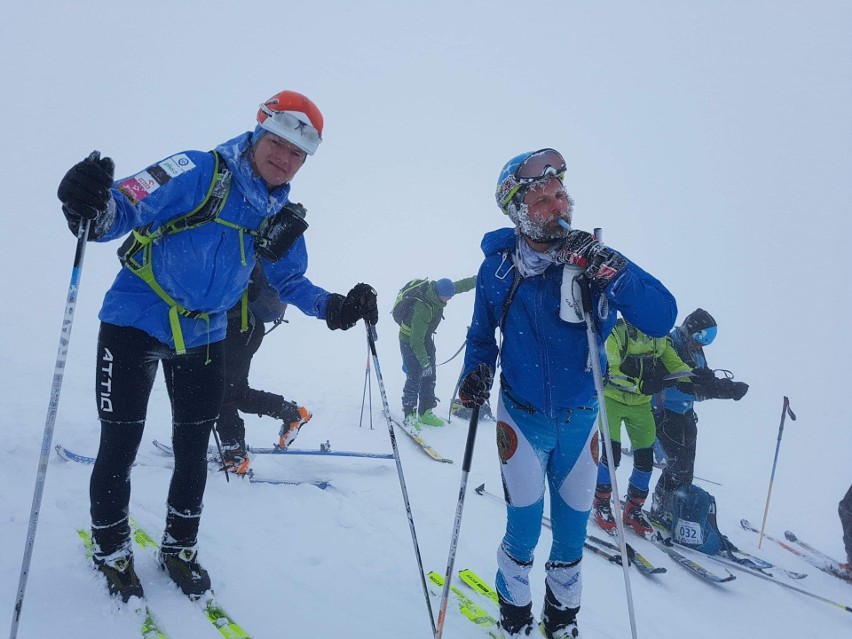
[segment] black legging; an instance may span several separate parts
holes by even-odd
[[[159,361],[162,361],[165,380],[172,407],[172,440],[175,456],[175,465],[168,496],[168,513],[164,539],[177,548],[195,545],[207,475],[206,452],[211,428],[218,415],[224,392],[224,362],[222,341],[186,350],[186,355],[176,355],[174,350],[139,329],[102,323],[98,339],[96,385],[96,398],[101,426],[100,446],[90,481],[91,512],[94,536],[99,554],[108,555],[128,543],[126,518],[129,510],[130,473],[143,433],[149,400]]]
[[[669,492],[673,491],[680,487],[692,483],[696,453],[697,433],[697,416],[691,409],[684,414],[677,413],[667,410],[655,414],[657,437],[667,457],[666,465],[657,484],[658,490]]]
[[[223,444],[236,444],[245,445],[245,424],[239,413],[266,415],[289,423],[299,418],[298,407],[280,395],[266,391],[253,389],[249,385],[249,374],[252,359],[262,344],[265,333],[265,324],[257,320],[253,315],[249,314],[249,325],[247,331],[241,332],[241,318],[237,316],[229,318],[226,338],[224,342],[225,363],[225,396],[216,427]]]

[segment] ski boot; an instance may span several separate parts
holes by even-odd
[[[607,486],[598,485],[595,492],[593,507],[594,519],[598,526],[605,531],[612,534],[616,528],[616,522],[613,515],[611,507],[611,487]]]
[[[104,575],[107,581],[107,585],[110,595],[117,596],[125,603],[133,596],[144,597],[143,587],[135,571],[133,555],[130,551],[121,551],[111,556],[101,558],[93,555],[93,561],[96,569]]]
[[[287,417],[284,421],[279,432],[279,440],[277,447],[286,450],[296,438],[302,426],[312,419],[312,414],[304,407],[299,407],[292,403],[292,415]]]
[[[197,562],[197,548],[184,548],[176,553],[159,552],[159,565],[175,583],[184,594],[194,600],[199,598],[211,589],[211,582],[208,572]]]
[[[420,415],[420,423],[426,425],[434,427],[442,427],[447,424],[439,417],[435,415],[431,409],[429,409]]]
[[[671,530],[672,524],[672,505],[674,493],[660,490],[658,486],[652,495],[652,502],[649,514],[651,521],[663,527],[668,530]]]
[[[579,607],[573,608],[563,606],[556,599],[551,591],[550,586],[546,584],[546,591],[540,626],[541,634],[548,639],[578,639],[580,635],[576,618]]]
[[[221,443],[222,449],[222,469],[228,472],[239,475],[246,475],[249,469],[250,459],[247,453],[245,441],[229,442],[223,440]]]
[[[404,425],[408,426],[419,432],[421,428],[421,423],[420,418],[416,411],[412,411],[411,413],[406,413],[404,420]]]
[[[522,606],[517,606],[510,603],[503,598],[502,594],[498,590],[498,597],[500,613],[500,620],[498,625],[501,635],[504,639],[512,639],[532,636],[533,631],[535,626],[535,622],[531,613],[532,603]]]
[[[654,529],[642,510],[646,498],[634,497],[628,496],[624,504],[623,519],[624,524],[640,537],[651,538],[654,533]]]

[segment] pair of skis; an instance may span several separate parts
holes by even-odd
[[[852,583],[852,571],[844,569],[839,562],[800,539],[790,530],[785,530],[785,541],[765,534],[765,538],[788,551],[798,556],[811,565],[848,583]],[[741,519],[740,524],[743,529],[756,533],[760,532],[746,519]]]
[[[392,415],[388,414],[387,416],[397,429],[407,434],[412,441],[427,455],[432,459],[439,462],[452,464],[453,460],[443,456],[430,446],[427,441],[423,438],[421,433],[412,426],[404,423]]]
[[[735,576],[728,571],[727,575],[721,576],[711,571],[695,561],[687,557],[674,548],[670,542],[666,542],[662,536],[656,536],[648,541],[659,548],[680,566],[695,575],[707,581],[715,583],[722,583],[734,580]],[[607,542],[609,548],[601,544],[601,540],[593,535],[588,535],[585,547],[595,554],[602,556],[614,564],[621,565],[621,555],[609,551],[619,549],[615,543]],[[628,562],[645,576],[663,573],[665,569],[660,569],[642,555],[638,553],[628,543]],[[487,491],[484,484],[474,489],[477,494],[484,496],[497,503],[505,506],[505,499]],[[546,527],[550,527],[550,519],[544,516],[541,521]]]
[[[214,598],[211,590],[208,595],[198,598],[187,598],[200,611],[211,625],[216,628],[225,639],[251,639],[250,635],[234,620]],[[165,631],[162,624],[146,602],[133,598],[136,603],[134,612],[140,619],[140,634],[143,639],[169,639],[169,635]],[[131,516],[130,521],[133,539],[140,548],[156,555],[160,549],[157,543]],[[78,534],[83,541],[85,551],[87,558],[91,559],[93,554],[93,542],[89,531],[79,529]]]
[[[325,480],[296,480],[258,476],[255,473],[251,472],[245,476],[249,483],[254,484],[287,485],[311,485],[324,490],[330,487],[331,483]],[[95,463],[95,458],[78,454],[58,444],[54,448],[58,456],[65,461],[91,465]],[[161,467],[161,464],[149,464],[137,461],[135,465],[149,465]]]
[[[499,629],[497,619],[479,605],[457,586],[451,584],[450,589],[451,594],[456,601],[462,616],[481,629],[484,634],[494,639],[501,639],[503,636]],[[499,606],[497,593],[485,580],[469,569],[465,569],[458,572],[459,579],[475,593],[488,600],[488,605]],[[438,599],[445,584],[445,576],[431,570],[428,574],[428,580],[439,590],[430,593]]]

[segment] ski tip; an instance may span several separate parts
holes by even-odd
[[[474,489],[476,493],[481,495],[484,493],[485,489],[485,485],[484,483]]]

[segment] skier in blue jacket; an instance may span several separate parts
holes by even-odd
[[[241,299],[257,262],[282,301],[326,322],[329,328],[347,330],[362,318],[374,324],[377,320],[376,293],[368,284],[357,284],[345,297],[315,286],[305,275],[307,264],[305,208],[290,201],[291,180],[320,144],[324,119],[314,103],[299,93],[283,90],[259,106],[256,128],[218,146],[213,152],[187,151],[173,155],[132,176],[113,182],[113,160],[94,153],[71,168],[62,180],[57,193],[70,229],[77,235],[88,223],[88,240],[108,241],[133,233],[119,250],[123,266],[107,292],[99,316],[101,323],[97,347],[96,398],[101,426],[100,444],[90,483],[94,564],[106,577],[110,592],[124,600],[144,594],[133,565],[128,514],[131,468],[143,433],[148,403],[158,365],[161,360],[172,407],[175,466],[170,485],[159,564],[187,595],[198,596],[210,589],[210,578],[197,559],[197,537],[207,474],[206,452],[211,428],[219,413],[224,391],[224,347],[228,310]]]
[[[488,397],[498,356],[502,367],[497,415],[497,440],[507,507],[507,528],[497,554],[497,583],[503,636],[520,638],[533,632],[532,599],[528,577],[541,528],[546,483],[550,488],[553,543],[546,565],[546,590],[540,628],[548,638],[576,637],[582,585],[580,565],[597,472],[597,399],[589,359],[588,341],[582,314],[568,307],[560,320],[560,289],[564,270],[570,279],[583,274],[589,283],[598,337],[597,356],[606,367],[605,340],[615,323],[617,311],[650,337],[664,337],[675,322],[676,306],[673,296],[659,281],[585,231],[565,229],[562,224],[571,224],[573,203],[564,186],[565,161],[556,150],[545,149],[516,156],[505,165],[498,179],[496,200],[515,226],[486,233],[481,244],[485,257],[478,274],[474,310],[458,398],[467,406],[481,405]],[[499,344],[494,335],[497,328],[502,332]]]

